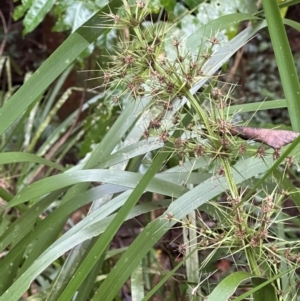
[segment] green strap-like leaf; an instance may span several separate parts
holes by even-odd
[[[221,31],[228,28],[233,25],[235,25],[243,21],[254,20],[258,20],[259,18],[254,16],[250,14],[238,13],[233,13],[235,14],[230,14],[222,16],[210,22],[206,25],[201,27],[198,29],[192,34],[187,38],[187,46],[186,46],[188,49],[195,50],[199,48],[203,42],[203,39],[206,39],[213,36],[220,31]]]
[[[131,188],[134,188],[144,175],[118,170],[79,170],[81,171],[68,172],[46,178],[34,183],[22,190],[19,194],[15,196],[7,207],[11,207],[25,202],[31,199],[42,196],[53,191],[79,183],[86,182],[102,182],[119,185]],[[187,189],[178,185],[159,179],[153,179],[148,188],[150,191],[176,197],[178,197],[188,190]]]
[[[61,171],[62,171],[66,170],[61,166],[60,165],[33,154],[28,153],[14,152],[8,152],[6,153],[0,153],[0,165],[3,164],[7,164],[25,162],[37,163],[49,166],[57,169]]]
[[[260,102],[250,103],[243,104],[230,106],[231,107],[227,109],[229,114],[233,114],[239,112],[239,113],[250,112],[254,112],[264,110],[273,109],[284,108],[288,105],[286,105],[286,100],[284,99],[276,99],[278,100],[273,100]]]
[[[289,43],[278,5],[277,1],[262,0],[262,4],[264,9],[269,32],[274,52],[285,96],[292,126],[294,131],[300,132],[300,121],[299,117],[300,111],[300,101],[299,103],[300,87],[299,80],[297,72]]]
[[[300,23],[292,20],[287,19],[283,19],[283,23],[286,25],[288,25],[292,27],[298,31],[300,31]]]

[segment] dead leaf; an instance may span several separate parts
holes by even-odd
[[[279,149],[285,145],[293,142],[300,134],[292,131],[283,130],[269,129],[255,128],[239,126],[233,126],[230,128],[230,132],[233,136],[237,136],[245,140],[253,140],[267,145],[275,149]]]

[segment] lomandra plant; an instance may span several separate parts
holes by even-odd
[[[254,300],[296,300],[297,265],[299,261],[297,237],[291,235],[299,221],[283,212],[283,202],[289,197],[298,207],[298,192],[288,178],[298,160],[290,155],[299,139],[297,133],[248,129],[235,121],[235,115],[243,108],[231,103],[233,89],[230,83],[220,83],[216,73],[228,59],[266,24],[262,19],[246,14],[236,14],[222,17],[186,36],[174,24],[146,22],[149,12],[146,2],[129,3],[124,0],[122,4],[113,2],[70,37],[45,63],[46,67],[60,55],[59,62],[71,63],[64,48],[72,46],[74,40],[82,43],[81,48],[99,34],[113,28],[121,34],[114,53],[108,53],[112,60],[102,74],[101,85],[110,99],[124,110],[107,134],[83,162],[64,172],[38,181],[23,189],[7,202],[6,208],[20,209],[22,214],[4,230],[1,239],[1,248],[5,255],[0,263],[2,300],[17,300],[26,292],[43,300],[119,300],[119,290],[125,285],[129,286],[133,300],[150,300],[153,296],[164,299],[168,295],[175,300],[187,296],[192,300],[228,300],[232,295],[234,300],[242,300],[250,296]],[[183,229],[185,239],[179,250],[184,256],[182,262],[171,270],[154,287],[150,285],[148,270],[143,261],[156,242],[175,224]],[[110,250],[110,244],[121,225],[128,219],[157,209],[166,208],[164,213],[149,223],[127,249]],[[36,90],[23,106],[29,105],[40,92],[38,79],[47,74],[44,66],[1,109],[0,114],[7,113],[18,101],[22,92],[34,85]],[[169,289],[162,290],[163,285],[172,278],[182,265],[186,266],[187,281],[182,292],[176,295]],[[217,259],[225,259],[232,264],[232,273],[216,281],[207,268]],[[63,228],[70,214],[78,208],[92,202],[89,214],[64,234]],[[253,24],[229,41],[221,32],[231,25],[245,20],[253,20]],[[167,196],[166,200],[137,204],[145,191]],[[61,204],[42,220],[40,215],[56,200]],[[290,138],[282,144],[269,144],[270,135],[283,139],[282,133]],[[16,110],[9,119],[0,126],[3,133],[18,114]],[[35,284],[47,278],[48,282],[40,292],[34,293]],[[114,258],[115,253],[122,254],[113,268],[105,258]],[[146,167],[137,159],[146,156],[152,160]],[[137,165],[147,171],[140,173],[129,166]],[[60,263],[59,273],[46,276]],[[57,76],[59,71],[51,69],[50,78]],[[260,144],[250,144],[247,140],[259,140]],[[91,186],[90,182],[102,182],[97,186]],[[284,150],[284,145],[297,139]],[[177,163],[170,167],[171,159]],[[43,83],[42,90],[50,81]],[[209,218],[214,223],[207,225]]]

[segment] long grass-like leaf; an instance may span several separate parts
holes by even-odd
[[[17,152],[7,152],[5,153],[0,153],[0,165],[3,164],[17,163],[26,162],[37,163],[46,165],[50,167],[52,167],[61,171],[65,170],[62,166],[49,160],[43,158],[33,154]]]
[[[281,80],[282,84],[292,125],[294,131],[300,132],[300,121],[299,117],[300,113],[300,103],[299,99],[300,93],[300,86],[298,77],[293,58],[284,26],[278,5],[276,1],[263,0],[262,2],[266,16],[269,31]]]
[[[53,191],[79,183],[86,182],[102,182],[125,186],[125,187],[132,188],[142,179],[142,175],[130,172],[122,171],[98,170],[81,170],[79,171],[69,172],[46,178],[32,184],[24,189],[9,203],[9,207],[11,207],[22,203],[34,198],[42,196]],[[163,180],[162,179],[158,180],[153,179],[153,184],[149,184],[149,191],[177,197],[187,190],[185,188]]]

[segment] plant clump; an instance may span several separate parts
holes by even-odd
[[[228,113],[231,103],[232,88],[227,89],[219,83],[217,76],[207,77],[206,84],[201,86],[196,93],[191,89],[205,77],[205,64],[214,56],[215,50],[221,43],[217,37],[211,36],[205,47],[201,47],[197,53],[191,53],[185,47],[185,39],[172,33],[172,28],[158,24],[142,23],[147,15],[147,3],[138,0],[133,8],[124,0],[124,8],[120,16],[110,16],[118,29],[129,28],[120,40],[107,69],[103,74],[103,86],[111,89],[113,94],[118,87],[123,91],[117,96],[130,95],[130,100],[139,103],[146,99],[145,111],[150,117],[147,126],[142,135],[147,143],[149,136],[154,136],[168,148],[171,156],[176,157],[181,164],[186,161],[196,161],[204,158],[207,163],[205,169],[220,178],[220,185],[228,185],[227,198],[224,203],[212,202],[215,209],[211,217],[220,221],[213,227],[208,227],[203,220],[197,221],[197,247],[204,252],[210,252],[211,257],[220,248],[224,257],[229,257],[232,262],[239,261],[243,254],[249,270],[258,276],[262,276],[261,267],[265,268],[263,275],[271,273],[281,260],[290,265],[300,260],[292,250],[300,247],[294,242],[287,247],[275,229],[281,221],[279,217],[282,211],[282,205],[288,194],[280,194],[277,186],[272,193],[254,190],[251,194],[240,192],[242,187],[235,183],[233,174],[235,164],[248,158],[259,159],[263,162],[271,154],[262,143],[274,149],[273,159],[277,160],[280,156],[279,150],[284,145],[291,142],[298,136],[282,131],[285,140],[280,141],[270,138],[263,129],[254,129],[234,124],[234,117]],[[167,213],[165,218],[168,222],[173,220],[173,214]],[[181,245],[180,253],[185,256],[187,246]],[[290,157],[285,163],[288,168],[294,163]],[[253,146],[248,140],[259,142]],[[183,229],[187,226],[182,224]]]

